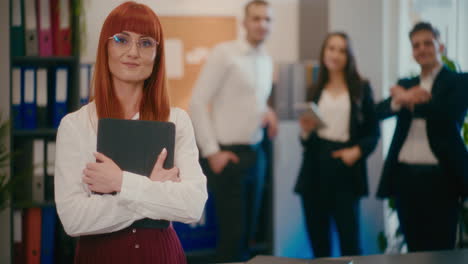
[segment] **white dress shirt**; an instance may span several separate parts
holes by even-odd
[[[186,112],[177,108],[171,108],[169,121],[175,123],[176,129],[175,152],[175,165],[180,171],[181,182],[160,182],[152,181],[147,177],[124,171],[122,182],[121,191],[115,195],[106,194],[102,195],[92,194],[86,184],[82,183],[83,170],[88,162],[96,162],[93,154],[96,150],[97,138],[97,119],[95,103],[91,102],[79,110],[64,117],[58,129],[56,144],[55,184],[55,200],[59,217],[67,233],[72,236],[106,233],[117,231],[130,226],[134,221],[145,218],[158,219],[188,223],[198,221],[201,216],[207,197],[206,180],[198,161],[198,153],[190,119]]]
[[[434,165],[438,164],[438,160],[434,155],[430,147],[429,142],[427,137],[426,120],[421,118],[413,118],[408,133],[408,135],[403,145],[399,154],[398,160],[401,162],[411,164],[415,164]],[[434,69],[432,73],[425,76],[421,76],[420,81],[420,85],[425,91],[431,92],[434,81],[443,66],[440,66]]]
[[[321,95],[318,103],[318,107],[320,112],[321,117],[325,124],[325,127],[319,129],[317,133],[320,138],[332,141],[339,142],[347,142],[350,137],[349,133],[350,119],[350,113],[351,109],[349,91],[344,92],[337,96],[332,96],[325,88]]]
[[[207,59],[194,88],[190,109],[196,136],[202,155],[206,157],[219,151],[219,145],[246,144],[250,145],[258,143],[262,138],[262,132],[261,127],[262,119],[267,110],[267,101],[271,91],[272,81],[272,59],[265,51],[263,47],[254,48],[244,40],[223,43],[215,47]]]

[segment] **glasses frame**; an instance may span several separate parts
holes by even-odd
[[[125,52],[129,51],[135,42],[135,44],[139,52],[141,53],[142,48],[140,42],[139,44],[139,40],[142,38],[136,39],[136,40],[129,35],[128,35],[121,33],[117,33],[108,38],[108,40],[114,40],[112,41],[116,44],[118,44],[115,40],[116,35],[124,35],[129,37],[131,43],[125,51]],[[145,38],[149,38],[155,41],[155,46],[153,52],[156,52],[159,42],[153,38],[151,37],[142,37]]]

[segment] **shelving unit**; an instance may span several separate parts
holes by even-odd
[[[75,11],[80,0],[65,0],[70,2],[69,23],[71,34],[71,56],[10,56],[10,77],[11,81],[10,88],[10,119],[13,125],[22,116],[15,115],[14,107],[14,88],[13,69],[18,68],[22,70],[26,68],[39,69],[46,69],[47,89],[46,123],[34,128],[11,127],[11,138],[10,143],[12,156],[11,165],[11,177],[15,182],[22,180],[19,184],[15,186],[11,203],[11,226],[10,230],[11,252],[11,263],[17,263],[26,258],[26,254],[32,254],[27,249],[26,240],[30,230],[25,230],[25,215],[32,209],[51,210],[55,211],[55,203],[53,199],[53,177],[47,169],[49,162],[47,150],[47,144],[55,141],[57,130],[52,121],[53,109],[52,105],[55,99],[56,69],[65,67],[67,71],[66,96],[66,113],[77,110],[80,104],[79,96],[80,78],[79,26],[77,13]],[[75,241],[65,234],[55,213],[54,227],[55,253],[52,257],[56,263],[72,263],[74,247],[63,248],[59,243],[72,245]],[[12,50],[23,44],[13,43],[18,40],[18,35],[13,36],[13,19],[19,19],[14,17],[14,7],[21,2],[21,25],[26,26],[26,14],[24,6],[30,0],[10,0],[10,54],[14,54]],[[34,181],[34,170],[37,170],[37,166],[42,166],[40,169],[43,174],[43,181],[44,199],[39,201],[31,199],[32,188]],[[32,164],[34,154],[32,150],[33,142],[38,140],[43,142],[43,164]],[[45,2],[58,5],[65,1],[59,0],[50,0]],[[21,73],[21,85],[25,87],[24,76]],[[42,230],[42,236],[51,235],[46,231]],[[50,12],[51,19],[53,11],[51,7]],[[21,243],[17,243],[17,239],[21,239]],[[54,25],[51,21],[51,30]],[[17,234],[19,229],[22,234]],[[38,94],[35,92],[35,100]],[[60,257],[57,251],[61,251]],[[40,252],[32,252],[33,255]],[[37,17],[40,12],[36,12]],[[40,2],[32,0],[36,3]]]

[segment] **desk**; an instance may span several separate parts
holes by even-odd
[[[373,255],[367,256],[363,256],[351,257],[353,264],[468,264],[468,249],[463,250],[438,251],[428,252],[420,252],[404,254]],[[320,262],[315,262],[313,261],[309,264],[320,264]]]
[[[267,256],[257,256],[245,264],[349,264],[351,259],[353,264],[468,264],[468,249],[463,249],[461,250],[440,251],[426,252],[420,252],[404,254],[389,254],[362,256],[356,256],[341,258],[322,258],[310,260]]]

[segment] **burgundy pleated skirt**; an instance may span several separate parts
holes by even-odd
[[[110,263],[116,264],[123,263],[136,263],[143,264],[147,263],[166,264],[186,264],[186,258],[183,249],[175,231],[172,226],[162,229],[138,228],[127,228],[123,230],[107,234],[84,236],[80,237],[77,244],[75,255],[75,264],[90,264],[97,263],[101,264]]]

